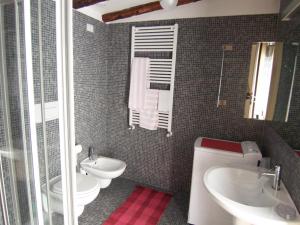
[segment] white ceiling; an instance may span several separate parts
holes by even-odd
[[[270,14],[279,12],[280,0],[203,0],[201,1],[177,7],[176,9],[170,10],[161,10],[153,12],[116,21],[112,23],[131,22],[137,21],[160,20],[168,19],[185,18],[205,17],[220,16],[247,15],[260,14]],[[98,3],[94,5],[78,9],[78,11],[91,17],[101,21],[101,17],[103,14],[120,10],[147,3],[155,1],[153,0],[109,0],[107,1]]]

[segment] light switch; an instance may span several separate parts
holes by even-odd
[[[89,32],[95,33],[94,32],[94,25],[90,24],[87,24],[86,30]]]

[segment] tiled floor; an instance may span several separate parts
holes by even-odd
[[[118,206],[130,195],[134,188],[136,184],[135,182],[121,178],[117,178],[119,179],[114,179],[109,187],[105,189],[101,189],[100,193],[97,199],[85,207],[83,214],[79,218],[79,225],[101,225]],[[188,198],[188,194],[184,193],[180,193],[173,196],[158,225],[187,225]]]

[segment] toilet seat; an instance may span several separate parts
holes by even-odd
[[[91,194],[93,192],[98,191],[99,187],[98,181],[97,180],[90,177],[82,174],[76,173],[76,182],[77,184],[76,197],[84,197]],[[62,194],[62,185],[61,176],[58,176],[56,182],[54,180],[52,187],[50,187],[53,192],[58,194]]]

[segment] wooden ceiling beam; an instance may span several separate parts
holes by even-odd
[[[97,3],[107,1],[105,0],[73,0],[73,7],[74,9],[78,9],[84,7],[96,4]]]
[[[146,13],[152,12],[154,11],[161,10],[162,8],[160,4],[160,1],[154,1],[156,2],[152,2],[145,4],[133,7],[118,11],[109,13],[102,15],[102,21],[105,22],[109,22],[121,19],[128,18],[134,16],[140,15]],[[178,0],[178,2],[177,6],[178,6],[195,2],[199,1],[201,0]]]

